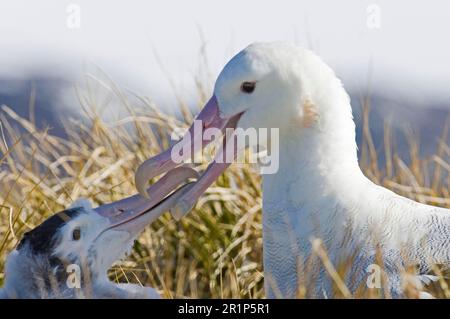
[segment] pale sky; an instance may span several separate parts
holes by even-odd
[[[0,75],[18,75],[31,69],[43,67],[51,72],[61,72],[68,66],[73,74],[81,74],[87,65],[97,65],[121,85],[143,94],[165,98],[172,95],[170,84],[155,57],[155,51],[180,92],[189,96],[194,91],[193,76],[198,71],[200,46],[205,42],[210,74],[213,79],[231,56],[251,42],[280,40],[294,42],[313,49],[331,65],[347,86],[365,88],[371,63],[373,85],[396,91],[419,95],[423,98],[441,97],[450,98],[450,45],[448,40],[450,28],[450,6],[448,1],[379,0],[307,1],[291,0],[266,1],[260,0],[241,1],[173,0],[165,1],[47,0],[32,1],[24,0],[0,0]],[[72,29],[67,26],[70,4],[80,7],[80,27]],[[379,28],[370,28],[366,25],[373,8],[379,9]]]

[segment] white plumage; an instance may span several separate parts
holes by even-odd
[[[358,165],[354,123],[352,119],[349,97],[331,69],[311,52],[281,44],[262,44],[249,47],[247,51],[252,58],[237,57],[239,63],[256,65],[268,59],[281,79],[273,81],[273,95],[277,95],[277,88],[284,85],[290,99],[281,97],[276,116],[269,116],[269,108],[261,115],[270,118],[270,127],[280,127],[280,169],[277,174],[263,176],[264,268],[266,274],[273,277],[275,281],[265,280],[269,297],[275,297],[278,291],[285,297],[294,297],[297,289],[298,256],[307,257],[311,255],[311,240],[316,237],[322,239],[332,262],[336,265],[355,254],[350,276],[356,278],[354,285],[364,284],[368,274],[366,270],[369,265],[374,263],[377,249],[383,254],[384,268],[388,275],[391,293],[397,296],[401,294],[400,273],[406,265],[418,265],[420,273],[427,273],[433,263],[449,265],[450,259],[450,210],[426,205],[409,200],[373,183],[363,175]],[[316,288],[327,296],[332,296],[329,277],[320,266]],[[301,116],[307,102],[314,113],[313,123],[306,128],[297,118]],[[241,119],[244,126],[261,125],[252,118],[246,121],[246,111]],[[229,81],[232,79],[219,77],[219,81]],[[225,76],[233,71],[223,70]]]
[[[450,265],[450,210],[421,204],[402,197],[373,183],[363,175],[358,164],[355,130],[349,96],[332,70],[317,56],[308,50],[282,43],[255,43],[239,53],[224,67],[215,84],[214,95],[198,118],[207,120],[207,125],[214,122],[211,114],[221,119],[217,124],[238,117],[237,128],[279,128],[280,165],[277,173],[263,176],[263,214],[264,270],[267,296],[294,298],[304,275],[315,278],[309,297],[333,297],[332,281],[320,261],[308,266],[306,260],[312,253],[312,241],[316,238],[321,239],[334,266],[353,257],[346,282],[352,291],[364,284],[368,276],[367,267],[377,263],[376,254],[381,251],[383,266],[387,274],[389,291],[393,296],[402,297],[401,272],[407,266],[416,264],[423,279],[433,264]],[[188,211],[206,185],[212,182],[211,175],[217,176],[217,169],[225,169],[213,163],[198,184],[198,189],[194,189],[181,198],[175,210],[179,216]],[[137,185],[141,190],[147,178],[163,172],[158,164],[165,155],[148,160],[137,172]],[[255,83],[255,90],[249,93],[242,90],[243,82]],[[165,171],[174,165],[165,160]]]

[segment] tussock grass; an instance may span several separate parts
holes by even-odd
[[[158,153],[169,145],[169,135],[176,127],[187,127],[194,116],[181,101],[181,119],[161,111],[145,98],[135,97],[130,100],[125,93],[112,84],[108,85],[114,97],[128,112],[116,121],[103,122],[94,101],[85,96],[79,97],[87,118],[85,122],[64,119],[66,137],[55,136],[51,129],[37,130],[35,124],[20,117],[9,107],[3,105],[0,112],[1,133],[0,153],[0,287],[2,283],[5,258],[18,242],[24,232],[32,228],[54,213],[67,207],[78,197],[88,198],[97,206],[135,193],[134,171],[143,160]],[[165,297],[220,298],[264,298],[262,263],[262,235],[260,178],[252,166],[233,165],[207,192],[198,203],[194,211],[177,223],[168,213],[144,231],[137,242],[129,259],[114,266],[110,273],[112,280],[139,283],[160,289]],[[421,159],[414,137],[409,138],[411,159],[408,165],[396,153],[389,126],[385,128],[384,148],[377,150],[374,145],[368,124],[369,108],[366,104],[364,114],[364,140],[361,147],[361,165],[366,175],[376,182],[416,201],[450,207],[450,197],[448,186],[450,167],[450,147],[445,143],[448,128],[443,132],[436,154]],[[345,267],[327,264],[326,252],[318,243],[317,256],[327,265],[342,297],[379,297],[376,293],[364,291],[352,296],[339,278],[345,271]],[[450,297],[447,282],[443,278],[433,290],[438,297]],[[383,166],[378,160],[380,151],[385,153],[386,162]],[[305,295],[304,287],[300,287],[299,298]],[[411,289],[410,297],[416,297]]]

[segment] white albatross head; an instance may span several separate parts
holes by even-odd
[[[171,208],[186,189],[186,185],[182,186],[176,191],[168,195],[167,189],[171,190],[185,180],[197,177],[196,171],[186,168],[180,168],[167,175],[162,186],[158,190],[150,188],[152,199],[148,200],[139,195],[135,195],[112,203],[103,205],[93,209],[88,201],[80,200],[74,203],[72,207],[51,216],[41,224],[25,234],[15,250],[8,256],[5,274],[6,281],[0,296],[11,298],[159,298],[159,294],[154,289],[130,284],[115,284],[109,281],[106,273],[112,264],[122,258],[130,251],[135,240],[145,227]]]
[[[204,129],[214,127],[223,130],[227,128],[279,128],[280,138],[290,139],[295,130],[295,138],[307,135],[309,140],[333,140],[335,136],[344,134],[343,140],[354,141],[354,128],[348,96],[334,72],[315,54],[302,48],[284,43],[255,43],[242,50],[228,62],[217,78],[214,89],[214,94],[197,117],[196,121],[201,121]],[[201,195],[230,164],[214,161],[196,183],[191,186],[172,211],[175,218],[180,218],[190,210]],[[138,169],[135,176],[137,188],[142,195],[146,196],[145,190],[150,179],[180,165],[171,158],[172,148],[144,162]],[[210,141],[205,141],[202,136],[196,133],[193,125],[189,131],[191,138],[183,139],[177,144],[207,145]],[[356,152],[356,146],[350,143],[349,149],[340,144],[341,153],[348,151],[352,154]],[[333,127],[337,122],[341,127],[335,131]],[[186,159],[191,155],[186,153]]]

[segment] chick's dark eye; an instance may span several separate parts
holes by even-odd
[[[72,239],[76,241],[78,241],[81,237],[81,230],[78,228],[77,228],[73,230],[72,235]]]
[[[242,92],[250,94],[251,93],[254,91],[256,84],[255,82],[243,82],[241,85],[241,90]]]

